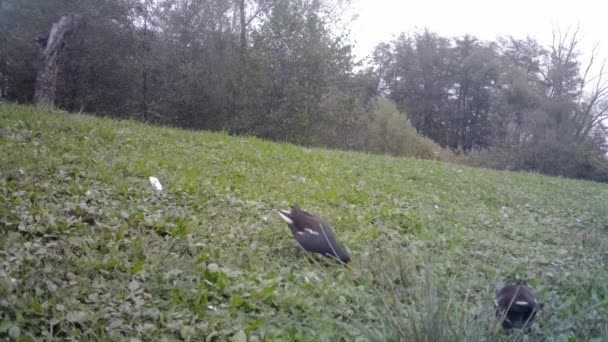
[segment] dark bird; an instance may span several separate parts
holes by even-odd
[[[495,308],[496,318],[503,319],[502,324],[503,329],[520,328],[531,325],[535,318],[537,313],[542,309],[544,305],[538,302],[530,289],[522,285],[508,285],[497,291],[495,299]]]
[[[291,212],[284,210],[279,210],[279,214],[283,220],[287,223],[296,241],[307,251],[313,253],[318,253],[330,257],[336,258],[347,266],[350,266],[351,260],[349,254],[339,246],[336,240],[336,236],[332,228],[325,220],[301,210],[297,203],[292,206]]]
[[[48,36],[44,36],[42,37],[38,37],[34,39],[36,42],[40,44],[42,48],[45,48],[47,44],[48,40]]]

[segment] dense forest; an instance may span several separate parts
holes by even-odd
[[[35,91],[40,74],[41,55],[47,46],[51,29],[63,16],[71,18],[74,25],[57,52],[57,82],[52,105],[71,111],[81,111],[195,129],[218,130],[295,143],[439,159],[502,169],[535,171],[553,175],[608,181],[607,142],[608,84],[603,67],[598,74],[589,73],[599,56],[583,61],[580,54],[578,30],[553,28],[553,42],[548,47],[531,38],[498,37],[495,41],[482,41],[473,36],[443,37],[429,30],[402,34],[392,41],[379,43],[368,60],[359,61],[354,57],[344,13],[349,1],[329,0],[5,0],[0,3],[0,99],[23,103],[35,102]]]

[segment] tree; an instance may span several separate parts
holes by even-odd
[[[449,75],[449,41],[425,29],[421,34],[408,35],[402,34],[390,44],[381,44],[375,49],[374,58],[380,78],[380,91],[396,102],[400,110],[407,111],[412,123],[422,134],[438,140],[445,136],[446,128],[443,124],[444,112],[447,108],[448,98],[448,90],[451,86]]]
[[[453,137],[447,145],[453,148],[458,148],[467,151],[475,147],[489,147],[490,139],[489,118],[491,107],[491,100],[498,81],[498,65],[493,49],[489,47],[483,47],[473,38],[466,35],[463,39],[457,40],[455,49],[456,59],[454,77],[455,82],[454,89],[456,96],[455,116],[453,117],[452,126]]]
[[[490,116],[490,121],[492,128],[492,145],[518,145],[529,141],[533,135],[533,129],[525,124],[542,105],[545,97],[545,84],[541,77],[540,70],[541,63],[547,52],[536,40],[529,38],[519,40],[512,37],[500,37],[496,45],[499,61],[499,81],[493,102],[493,107]]]
[[[594,64],[597,57],[597,50],[594,49],[586,68],[582,71],[578,50],[579,40],[577,27],[571,34],[568,29],[564,33],[558,28],[553,30],[553,42],[541,73],[547,85],[548,99],[556,105],[551,107],[549,113],[554,125],[558,131],[557,136],[567,142],[581,143],[590,139],[593,130],[603,125],[603,120],[608,118],[608,82],[605,77],[604,64],[600,68],[599,74],[590,76],[589,72]]]
[[[336,122],[328,110],[340,112],[337,104],[349,105],[350,101],[338,101],[336,98],[354,96],[350,92],[352,61],[350,46],[344,44],[344,38],[340,36],[333,36],[325,23],[323,5],[320,1],[290,1],[282,0],[275,3],[260,28],[252,33],[252,46],[241,69],[242,79],[238,86],[240,96],[237,106],[239,111],[231,126],[234,131],[251,133],[273,139],[305,143],[314,143]]]
[[[65,59],[64,46],[71,33],[77,26],[80,18],[74,14],[69,16],[62,16],[60,20],[52,26],[51,32],[45,42],[45,46],[42,55],[42,61],[36,79],[34,99],[35,103],[41,105],[54,105],[56,96],[57,86],[57,79],[62,71],[61,70],[66,63]]]
[[[233,3],[219,0],[209,1],[163,0],[154,3],[154,19],[156,24],[151,30],[152,38],[150,55],[154,56],[149,62],[150,74],[149,91],[154,103],[154,112],[163,114],[156,121],[190,128],[221,129],[226,123],[228,110],[232,105],[232,92],[238,48],[238,37],[233,31],[232,19],[230,11],[233,7]]]
[[[132,20],[137,5],[137,1],[99,2],[94,1],[83,7],[68,10],[77,13],[81,16],[80,24],[65,45],[66,59],[63,75],[58,91],[57,105],[68,110],[81,110],[109,114],[120,117],[132,117],[140,110],[139,92],[140,70],[137,59],[139,46],[135,37],[137,29]]]
[[[0,3],[0,87],[1,97],[14,101],[25,102],[32,102],[34,95],[34,85],[36,76],[39,53],[43,47],[35,41],[39,38],[46,39],[53,23],[58,21],[60,17],[66,13],[66,5],[64,1],[58,0],[5,0]]]
[[[454,42],[453,47],[449,40],[425,30],[422,34],[401,35],[389,45],[379,45],[375,52],[375,59],[381,79],[380,83],[387,95],[398,104],[400,110],[408,112],[412,123],[420,133],[431,138],[443,146],[468,150],[474,147],[483,147],[489,144],[488,118],[491,106],[492,91],[496,86],[498,74],[498,64],[492,47],[483,47],[474,37],[468,36]]]

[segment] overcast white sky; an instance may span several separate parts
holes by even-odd
[[[350,25],[352,38],[355,43],[355,53],[357,57],[362,58],[370,54],[376,44],[383,41],[390,41],[394,35],[404,32],[415,32],[427,28],[445,37],[461,36],[468,33],[484,40],[494,40],[497,35],[511,35],[517,38],[523,38],[528,35],[547,45],[551,43],[552,26],[559,25],[564,32],[570,25],[573,29],[580,24],[579,34],[582,39],[580,47],[581,51],[588,54],[595,43],[600,42],[600,61],[608,57],[608,1],[592,0],[512,0],[506,1],[476,0],[352,0],[353,11],[360,16]]]

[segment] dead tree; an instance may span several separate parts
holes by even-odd
[[[45,46],[42,52],[41,59],[41,63],[36,78],[34,100],[37,105],[54,105],[57,88],[57,81],[62,65],[62,57],[65,44],[70,34],[77,25],[80,16],[72,14],[67,16],[62,16],[58,22],[53,24],[52,28]]]

